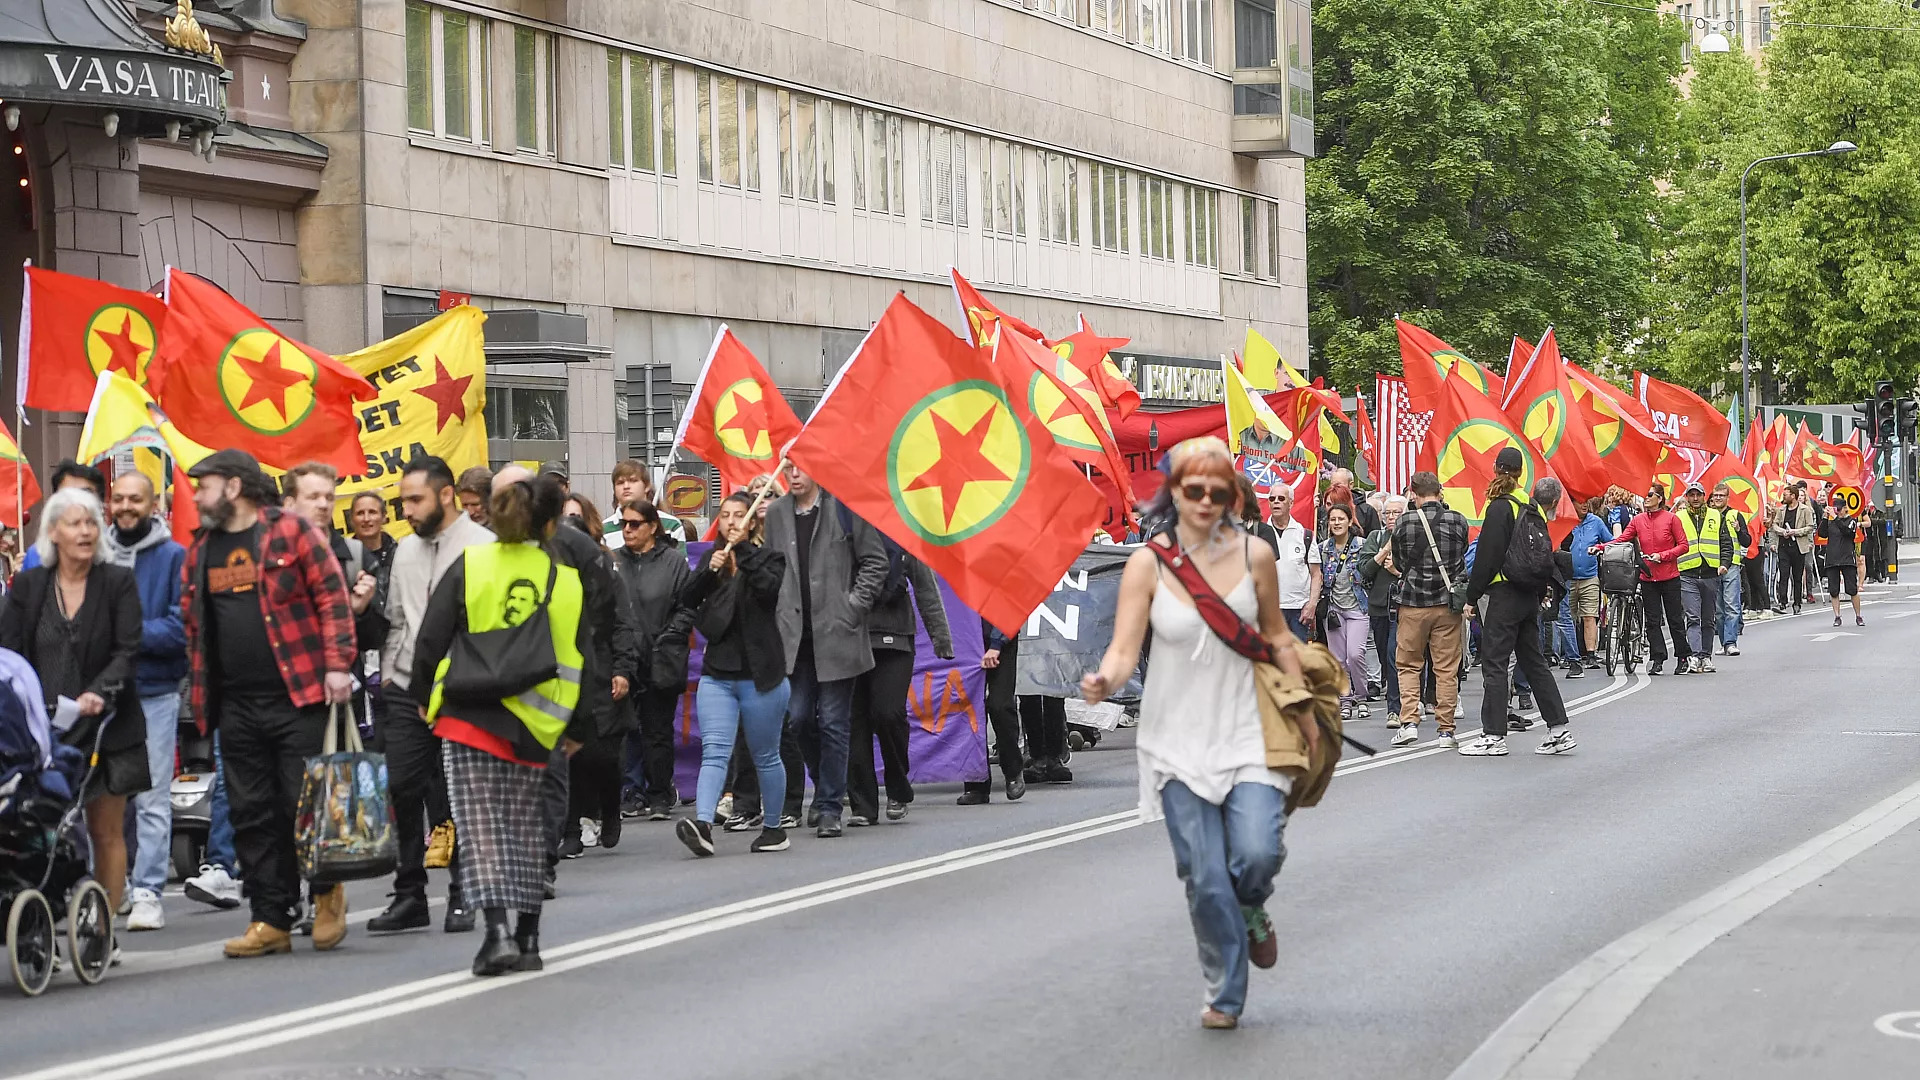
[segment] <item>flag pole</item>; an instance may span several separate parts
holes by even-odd
[[[16,488],[16,531],[19,535],[16,542],[24,547],[24,462],[24,451],[16,440],[16,459],[14,463]],[[24,407],[16,401],[16,432],[22,431],[25,423]]]
[[[747,513],[750,522],[757,515],[761,507],[768,499],[769,494],[773,492],[788,463],[788,459],[784,451],[773,472],[774,480],[763,487],[749,506]],[[735,544],[734,540],[729,539],[721,549],[723,554],[731,551]]]

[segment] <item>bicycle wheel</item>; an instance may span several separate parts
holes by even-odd
[[[69,960],[79,981],[88,985],[99,983],[110,965],[114,944],[113,913],[106,890],[97,882],[88,878],[76,888],[69,901],[68,932]]]
[[[1648,643],[1645,628],[1644,614],[1639,605],[1629,600],[1627,606],[1630,613],[1627,634],[1627,672],[1633,675],[1646,660],[1648,653]]]
[[[1624,606],[1621,597],[1610,596],[1605,606],[1606,619],[1602,630],[1603,652],[1603,667],[1608,677],[1612,678],[1624,660],[1624,653],[1622,636],[1627,620],[1623,610]]]

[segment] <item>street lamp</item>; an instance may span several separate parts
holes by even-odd
[[[1754,168],[1761,164],[1809,157],[1834,156],[1850,153],[1858,149],[1854,143],[1842,140],[1833,142],[1829,147],[1817,150],[1762,157],[1750,163],[1742,173],[1740,191],[1741,374],[1742,378],[1741,406],[1734,428],[1736,440],[1744,437],[1745,416],[1755,407],[1752,396],[1750,378],[1750,353],[1748,327],[1747,180]]]

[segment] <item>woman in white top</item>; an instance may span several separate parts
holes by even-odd
[[[1249,963],[1269,968],[1278,960],[1273,925],[1264,908],[1285,853],[1281,841],[1290,777],[1266,768],[1266,750],[1251,661],[1235,652],[1203,621],[1188,593],[1152,552],[1143,547],[1128,559],[1121,584],[1114,639],[1098,671],[1084,676],[1082,690],[1088,702],[1099,702],[1124,683],[1136,665],[1149,622],[1155,635],[1154,659],[1146,678],[1137,739],[1143,820],[1165,817],[1179,875],[1185,887],[1208,995],[1201,1026],[1213,1029],[1235,1028],[1245,1003]],[[1257,626],[1283,669],[1297,676],[1300,664],[1277,600],[1276,558],[1268,543],[1234,527],[1240,497],[1232,458],[1222,440],[1207,436],[1182,442],[1171,451],[1169,481],[1142,519],[1165,521],[1178,514],[1174,525],[1148,541],[1178,550],[1242,619]]]

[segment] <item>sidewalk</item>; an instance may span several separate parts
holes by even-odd
[[[1579,1074],[1579,1080],[1788,1080],[1875,1080],[1920,1077],[1920,883],[1920,827],[1910,827],[1872,847],[1706,948],[1659,986]],[[1894,752],[1920,751],[1920,736],[1883,735]],[[1920,722],[1900,725],[1920,732]]]

